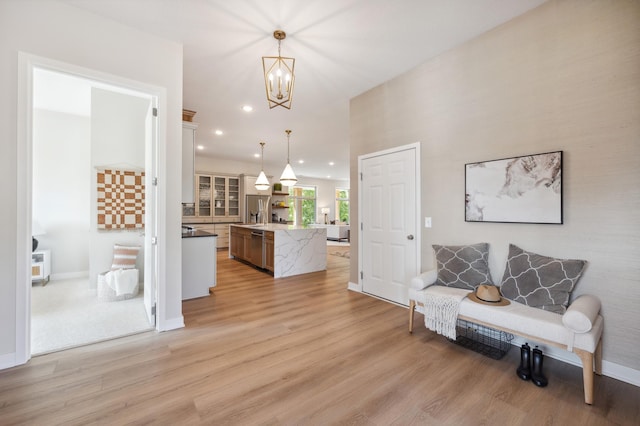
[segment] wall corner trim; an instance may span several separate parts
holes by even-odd
[[[361,284],[353,283],[354,282],[349,282],[348,285],[348,290],[357,292],[362,293],[362,288]]]
[[[159,320],[158,323],[158,331],[168,331],[186,327],[184,323],[184,318],[181,314],[181,316],[169,319]]]
[[[21,364],[17,361],[17,353],[13,352],[14,353],[9,353],[0,355],[0,370],[7,369]]]

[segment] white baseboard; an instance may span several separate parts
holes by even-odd
[[[0,355],[0,370],[1,370],[13,367],[18,365],[17,360],[17,355],[15,352],[13,353],[4,354]]]
[[[353,291],[362,293],[362,286],[359,284],[351,282],[349,282],[348,285],[348,290],[349,290]]]
[[[56,274],[52,274],[50,278],[52,280],[64,280],[80,278],[88,278],[89,276],[89,271],[79,271],[81,272],[60,273]]]
[[[602,375],[609,377],[640,387],[640,371],[611,362],[603,360],[602,365]],[[582,368],[582,364],[580,358],[574,353],[552,346],[547,346],[543,344],[537,344],[538,347],[542,350],[545,355],[550,357]],[[519,336],[515,336],[511,343],[519,348],[526,340]],[[528,342],[532,347],[536,346],[536,343]]]
[[[627,367],[611,362],[603,360],[602,371],[603,369],[603,375],[631,384],[635,386],[640,387],[640,371]]]
[[[158,331],[168,331],[185,327],[184,318],[181,314],[181,316],[174,318],[162,320],[158,320],[158,328],[157,326]]]

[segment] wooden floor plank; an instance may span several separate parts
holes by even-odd
[[[545,359],[545,371],[550,384],[544,389],[516,377],[519,354],[515,349],[497,361],[459,347],[425,329],[418,319],[413,335],[407,332],[407,309],[347,289],[349,274],[349,258],[328,255],[328,271],[276,279],[249,266],[229,259],[227,252],[218,252],[218,285],[208,297],[183,302],[185,329],[162,333],[152,332],[33,358],[28,364],[0,372],[0,425],[169,424],[191,425],[210,424],[276,425],[287,424],[365,424],[369,425],[478,424],[536,425],[540,424],[633,425],[639,417],[640,388],[605,377],[596,377],[594,407],[583,403],[581,369],[552,359]]]

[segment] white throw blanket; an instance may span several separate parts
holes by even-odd
[[[119,270],[109,271],[105,276],[105,281],[110,288],[115,291],[117,297],[119,296],[133,293],[138,282],[138,269],[117,269]]]
[[[425,326],[429,329],[450,339],[456,340],[456,326],[460,303],[467,294],[460,294],[459,289],[453,289],[439,285],[438,290],[438,294],[427,292],[425,294],[424,312]]]

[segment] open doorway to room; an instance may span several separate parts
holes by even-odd
[[[155,141],[154,121],[151,117],[156,100],[151,96],[70,74],[41,68],[33,68],[32,147],[32,230],[37,243],[32,255],[31,320],[31,354],[37,355],[154,329],[154,319],[145,305],[145,299],[155,300],[153,281],[155,273],[154,254],[144,231],[155,225],[155,204],[146,173],[153,161]]]
[[[345,258],[350,260],[350,214],[349,193],[350,191],[348,187],[336,187],[334,190],[335,198],[333,207],[321,207],[322,217],[320,221],[325,223],[327,227],[327,243],[329,251],[328,254]]]

